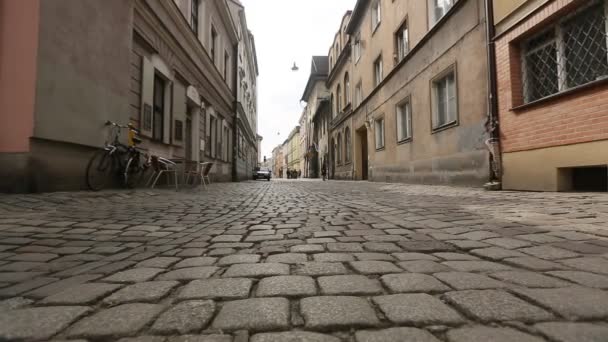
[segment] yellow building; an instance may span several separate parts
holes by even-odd
[[[288,170],[303,171],[300,167],[301,152],[300,143],[300,126],[296,126],[292,131],[287,139],[286,146],[287,144],[287,155],[286,153],[287,161],[287,166]]]

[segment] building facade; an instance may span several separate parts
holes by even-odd
[[[52,191],[84,188],[87,161],[95,150],[103,146],[109,135],[104,123],[109,120],[122,124],[133,123],[141,132],[144,142],[141,147],[152,154],[169,158],[181,158],[192,162],[213,161],[212,178],[217,181],[232,180],[235,149],[235,121],[236,113],[239,34],[227,3],[222,0],[110,0],[106,1],[84,0],[49,1],[0,1],[2,57],[0,61],[2,89],[0,107],[0,192]],[[257,156],[255,134],[251,149]]]
[[[330,131],[330,173],[341,179],[441,184],[480,185],[489,180],[489,153],[484,143],[488,138],[484,125],[487,113],[487,73],[486,22],[484,12],[484,0],[417,1],[359,0],[353,11],[344,15],[329,52],[329,74],[327,84],[329,90],[332,121]]]
[[[329,158],[329,123],[331,119],[329,103],[330,99],[330,94],[326,86],[327,78],[329,67],[329,60],[328,56],[313,56],[311,64],[311,70],[308,81],[301,99],[307,104],[305,110],[307,118],[308,130],[308,144],[306,153],[309,178],[317,178],[321,177],[321,171],[322,163]]]
[[[498,91],[498,106],[503,172],[502,184],[505,189],[545,191],[608,191],[608,1],[602,0],[579,1],[569,0],[519,0],[507,2],[494,2],[494,39],[496,50],[496,80]]]
[[[284,160],[283,147],[284,146],[280,145],[273,149],[272,153],[273,173],[273,177],[276,178],[282,178],[283,174],[284,166]]]
[[[302,172],[301,167],[300,133],[300,126],[296,126],[291,132],[288,137],[284,144],[284,152],[286,168],[286,172]],[[284,176],[287,177],[287,175]]]

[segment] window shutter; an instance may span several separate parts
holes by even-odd
[[[148,137],[152,137],[153,131],[153,105],[154,73],[154,68],[150,60],[145,55],[142,59],[142,71],[141,98],[140,129],[142,135]]]
[[[184,136],[185,138],[184,129],[185,125],[184,124],[186,117],[186,88],[179,80],[175,80],[173,84],[173,122],[172,129],[173,127],[172,142],[173,144],[179,146],[184,146]]]

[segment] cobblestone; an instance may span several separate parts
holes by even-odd
[[[215,183],[204,190],[115,190],[34,195],[0,195],[0,340],[60,340],[181,342],[350,341],[459,342],[463,341],[580,342],[605,342],[608,319],[608,197],[603,194],[488,192],[476,189],[363,182],[272,181],[268,182]]]

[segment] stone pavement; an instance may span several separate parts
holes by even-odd
[[[0,195],[0,340],[88,341],[311,342],[438,342],[503,341],[608,342],[608,194],[577,194],[489,192],[473,189],[359,182],[274,181],[212,185],[208,191],[109,191],[98,193],[60,193],[36,195]]]

